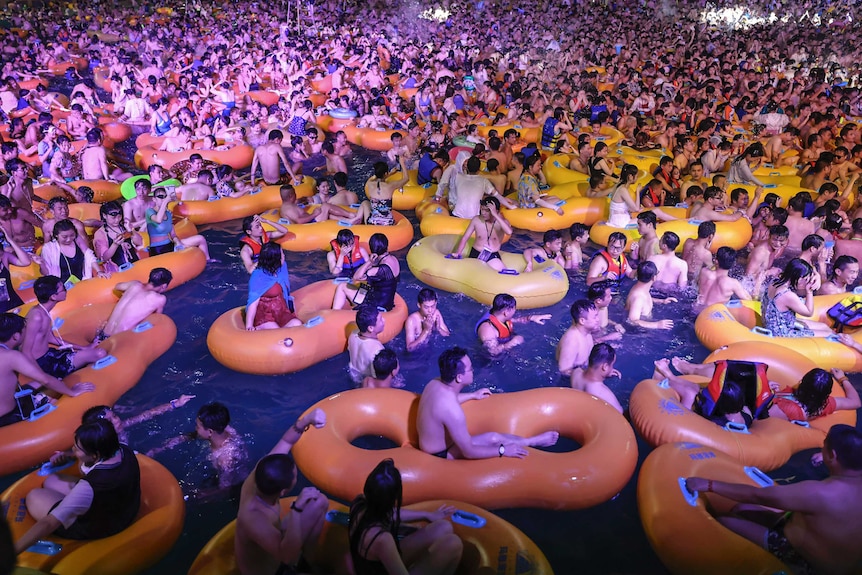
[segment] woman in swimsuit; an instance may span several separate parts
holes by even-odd
[[[249,290],[246,311],[246,330],[251,331],[300,326],[302,322],[295,314],[288,303],[291,299],[290,294],[290,285],[287,266],[284,260],[284,253],[279,244],[270,241],[262,245],[257,265],[249,279]]]
[[[402,495],[402,485],[401,476],[392,459],[386,459],[376,466],[365,482],[363,493],[352,502],[350,510],[349,531],[350,549],[356,575],[433,574],[452,574],[459,564],[464,544],[453,532],[451,523],[445,519],[455,510],[446,505],[433,513],[401,509]],[[399,539],[401,522],[428,521],[427,525]]]
[[[805,319],[797,319],[797,315],[810,316],[814,312],[813,295],[816,287],[814,271],[809,262],[796,258],[787,263],[781,275],[763,293],[761,301],[762,307],[763,327],[770,330],[775,337],[825,337],[834,333],[828,326],[818,321]],[[804,300],[797,294],[798,290],[804,294]]]
[[[396,190],[401,189],[408,180],[408,173],[405,157],[399,157],[399,161],[401,177],[394,181],[387,181],[388,169],[386,162],[378,162],[374,164],[374,175],[365,183],[365,193],[368,199],[361,204],[359,211],[364,223],[374,225],[394,225],[395,221],[392,211],[392,199]]]

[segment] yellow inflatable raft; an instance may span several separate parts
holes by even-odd
[[[406,210],[414,210],[419,203],[435,194],[437,190],[437,184],[433,183],[419,184],[417,178],[418,170],[408,170],[408,182],[400,189],[395,191],[392,199],[393,203],[393,209],[401,211]],[[400,172],[387,177],[387,181],[397,181],[401,176]]]
[[[539,507],[551,509],[584,509],[613,498],[626,485],[634,470],[637,458],[637,447],[633,431],[620,413],[603,401],[589,394],[568,388],[544,388],[493,395],[481,401],[464,402],[463,407],[471,433],[497,432],[515,434],[526,437],[553,430],[578,442],[581,447],[574,451],[555,453],[531,448],[524,459],[498,458],[479,460],[442,459],[419,450],[415,419],[419,396],[402,389],[353,389],[332,396],[314,405],[327,412],[327,425],[320,429],[310,429],[294,447],[292,452],[301,471],[312,483],[331,495],[347,500],[362,492],[366,476],[382,459],[391,457],[402,474],[404,503],[456,497],[487,509],[514,507]],[[353,445],[352,441],[364,435],[382,435],[395,443],[395,448],[369,451]]]
[[[347,337],[356,329],[354,309],[332,310],[331,306],[337,283],[331,280],[322,280],[296,290],[293,294],[297,316],[304,322],[303,326],[271,330],[245,331],[245,307],[236,308],[221,315],[212,325],[207,336],[207,344],[211,354],[219,363],[233,370],[245,373],[272,375],[296,372],[347,350]],[[396,295],[394,310],[384,313],[385,327],[379,338],[381,342],[388,342],[401,332],[408,314],[407,306],[400,295]]]
[[[514,526],[489,512],[464,502],[448,500],[436,500],[408,505],[405,509],[428,512],[436,511],[442,505],[450,505],[457,508],[453,521],[454,531],[464,543],[462,560],[456,572],[461,575],[553,575],[550,566],[541,550],[524,534]],[[327,520],[316,544],[315,556],[321,558],[326,564],[315,566],[327,572],[339,572],[350,553],[346,525],[348,508],[330,499]],[[215,535],[200,552],[187,575],[239,575],[235,560],[234,545],[236,522],[232,521]],[[281,513],[285,515],[296,498],[292,497],[280,500]]]
[[[520,310],[551,306],[563,299],[568,292],[569,282],[567,274],[559,265],[550,260],[534,264],[531,272],[523,273],[526,263],[522,255],[506,252],[500,252],[502,260],[507,269],[520,272],[512,275],[498,272],[475,258],[449,259],[445,257],[456,248],[459,237],[454,235],[437,235],[423,238],[415,243],[407,253],[408,267],[417,279],[433,287],[455,293],[463,293],[483,304],[489,305],[498,293],[507,293],[515,297]],[[469,253],[472,245],[472,239],[465,249],[465,254]]]
[[[159,463],[141,454],[137,454],[141,478],[141,504],[139,513],[133,524],[119,534],[96,540],[70,540],[50,535],[42,540],[60,550],[57,554],[51,555],[26,551],[17,557],[19,564],[24,567],[48,571],[54,575],[133,575],[141,572],[157,562],[169,552],[182,532],[185,515],[185,504],[180,486],[171,473]],[[16,482],[0,496],[0,501],[15,539],[20,538],[35,522],[27,512],[24,502],[26,494],[43,483],[43,478],[33,472]],[[72,441],[71,431],[66,442]]]

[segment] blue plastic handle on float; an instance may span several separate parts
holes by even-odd
[[[669,389],[670,387],[669,378],[665,378],[663,379],[657,383],[657,386],[662,389]]]
[[[100,370],[112,365],[118,361],[116,357],[112,355],[108,355],[96,361],[93,365],[93,370]]]
[[[515,275],[513,276],[519,275],[519,271],[509,268],[505,268],[501,270],[500,269],[499,274],[508,275]]]
[[[727,422],[724,427],[727,430],[736,433],[746,434],[750,434],[748,427],[743,423]]]
[[[830,334],[824,338],[826,341],[834,343],[840,343],[840,339],[838,338],[837,334]]]
[[[127,263],[124,263],[118,267],[118,271],[122,272],[127,271],[133,268],[133,264],[129,262],[125,262]]]
[[[153,325],[149,321],[145,321],[140,323],[133,328],[133,333],[141,333],[153,328]]]
[[[44,463],[40,468],[37,473],[40,476],[45,476],[53,474],[63,470],[73,465],[77,461],[74,459],[70,459],[70,460],[58,465],[54,465],[49,461]]]
[[[328,522],[340,525],[347,527],[349,523],[349,514],[345,512],[337,510],[329,510],[326,514],[325,518]]]
[[[774,176],[779,176],[781,175],[780,172],[772,171],[774,172],[770,172],[770,176],[776,177]]]
[[[777,184],[773,183],[767,183],[762,186],[765,188],[771,189],[777,187]]]
[[[560,168],[564,167],[556,160],[555,159],[552,163],[554,167]]]
[[[219,196],[215,195],[217,196],[208,196],[207,200],[205,201],[209,202],[213,202],[216,201],[220,199]]]
[[[27,549],[28,552],[51,556],[56,555],[61,552],[63,547],[62,544],[51,541],[39,540]]]
[[[698,226],[705,221],[703,220],[698,219],[692,218],[688,220],[688,223],[692,225]]]
[[[774,166],[774,164],[772,163],[767,163],[769,162],[763,164],[763,166],[767,168],[773,168]]]
[[[350,207],[356,209],[360,208],[361,207],[361,203],[353,203],[355,204],[350,204]]]
[[[689,490],[686,484],[686,478],[682,477],[678,477],[678,482],[682,495],[685,501],[692,507],[696,507],[698,502],[699,494],[697,491],[693,491]]]
[[[452,522],[468,527],[477,529],[485,526],[487,522],[485,518],[473,513],[462,510],[456,510],[451,517]]]
[[[804,420],[790,420],[791,423],[801,427],[807,428],[811,427],[809,422]]]
[[[279,217],[278,222],[280,224],[291,224],[291,221],[288,219]]]
[[[617,148],[616,152],[618,155],[622,155],[624,153],[622,149],[621,148]]]
[[[852,290],[853,295],[862,295],[862,285],[858,286],[857,286]]]
[[[557,204],[554,204],[558,207],[560,207],[566,204],[566,200],[561,200],[555,203]]]
[[[742,307],[742,302],[738,299],[730,299],[726,304],[727,309],[728,308],[738,308]]]
[[[758,468],[753,466],[745,466],[743,469],[747,476],[754,481],[761,487],[768,487],[774,485],[774,481],[765,473]]]
[[[305,326],[306,327],[310,328],[320,324],[324,322],[324,318],[323,317],[318,315],[318,316],[313,317],[306,321]]]
[[[523,126],[519,124],[514,124],[514,128],[517,129],[523,129]]]
[[[64,325],[65,321],[63,318],[57,318],[53,320],[52,328],[54,329],[58,329]]]
[[[637,223],[630,223],[626,225],[624,229],[630,230],[635,229],[637,229],[638,226]]]
[[[676,208],[687,208],[689,207],[687,203],[683,202],[680,202],[675,205]]]
[[[442,213],[442,208],[438,206],[434,211],[433,213],[439,214]]]
[[[28,289],[33,287],[35,282],[35,280],[29,280],[25,281],[20,284],[20,289]]]
[[[593,139],[597,141],[603,141],[607,139],[608,139],[608,137],[603,135],[596,135],[598,136],[593,136]]]
[[[338,223],[340,225],[346,227],[351,227],[353,224],[349,222],[343,220],[339,220]]]
[[[428,189],[433,185],[432,182],[427,182],[421,185],[423,186],[420,186],[424,189]]]
[[[346,283],[348,282],[352,279],[348,277],[338,277],[333,279],[333,283],[337,284],[342,283]]]
[[[762,335],[768,337],[773,337],[773,333],[770,329],[759,326],[753,326],[750,331],[755,334]]]
[[[258,186],[255,186],[255,188],[247,194],[250,195],[254,195],[258,194],[262,191],[262,187]]]

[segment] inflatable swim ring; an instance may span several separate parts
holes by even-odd
[[[277,221],[286,226],[296,237],[284,237],[276,241],[286,250],[296,252],[305,252],[313,250],[331,250],[330,242],[341,228],[350,228],[356,236],[369,237],[375,233],[383,233],[389,240],[389,251],[396,251],[407,247],[413,239],[413,226],[402,214],[393,210],[395,225],[391,226],[382,226],[363,224],[351,225],[334,220],[304,224],[292,224],[286,223],[279,218],[279,209],[273,209],[261,215],[264,220]],[[264,221],[265,230],[270,231],[274,229]],[[309,210],[315,207],[310,205]]]
[[[519,309],[530,309],[551,306],[563,299],[568,292],[569,282],[567,272],[551,260],[533,264],[533,271],[514,275],[500,273],[475,258],[449,259],[445,257],[456,248],[459,237],[454,235],[437,235],[423,238],[413,244],[407,255],[408,266],[416,278],[430,286],[454,293],[463,293],[482,304],[489,305],[498,293],[507,293],[515,297]],[[504,265],[509,269],[523,272],[526,263],[522,255],[506,252],[500,252]],[[464,253],[468,254],[474,242],[470,239]]]
[[[197,224],[217,223],[231,220],[240,219],[269,210],[280,208],[282,202],[278,185],[264,185],[259,192],[253,192],[237,198],[226,197],[222,198],[212,197],[207,200],[185,201],[173,204],[172,209],[173,213],[188,219]],[[294,186],[298,198],[309,197],[314,194],[316,183],[313,177],[304,176],[302,185]]]
[[[254,150],[250,145],[238,144],[225,151],[213,150],[200,150],[194,149],[177,152],[158,151],[158,146],[139,146],[138,150],[135,155],[135,164],[142,169],[148,169],[150,165],[157,164],[169,169],[175,164],[183,160],[188,160],[191,155],[196,153],[201,155],[204,160],[209,160],[218,164],[229,165],[236,170],[250,168],[253,158]]]
[[[336,108],[328,112],[329,116],[336,119],[340,119],[349,120],[357,117],[357,112],[351,109],[343,108]]]
[[[404,504],[456,496],[482,508],[535,507],[554,509],[585,509],[612,498],[625,486],[635,469],[637,450],[634,434],[630,426],[616,410],[594,396],[568,388],[542,388],[494,395],[479,402],[465,402],[463,408],[472,433],[492,431],[530,436],[552,428],[582,445],[575,451],[555,453],[529,448],[529,455],[523,459],[448,460],[432,456],[416,448],[415,416],[420,396],[403,390],[393,389],[356,389],[337,394],[317,403],[327,414],[327,425],[320,429],[310,429],[292,449],[298,467],[309,480],[323,491],[348,501],[361,492],[366,476],[382,459],[391,457],[402,474]],[[350,443],[364,435],[382,435],[395,443],[396,447],[380,450],[365,450]]]
[[[393,209],[401,211],[406,210],[414,210],[419,203],[435,194],[437,190],[437,183],[418,184],[418,170],[408,170],[408,182],[393,194]],[[400,171],[387,177],[387,181],[397,181],[401,176]]]

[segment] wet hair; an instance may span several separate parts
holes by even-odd
[[[704,191],[704,199],[707,200],[715,198],[720,198],[724,193],[722,189],[716,186],[708,186]]]
[[[612,364],[616,358],[616,353],[613,347],[606,343],[596,343],[593,347],[589,355],[588,364],[591,368],[602,364]]]
[[[96,456],[100,459],[106,459],[111,457],[120,447],[118,436],[115,428],[110,422],[103,419],[97,419],[97,420],[83,424],[76,429],[75,434],[75,441],[82,451],[91,456]]]
[[[789,230],[786,226],[778,224],[780,225],[774,225],[769,228],[769,237],[781,238],[785,238],[789,237]]]
[[[351,242],[355,241],[355,236],[351,230],[347,229],[340,229],[337,233],[335,238],[337,245],[344,246]]]
[[[637,281],[640,282],[645,283],[653,280],[657,273],[657,268],[654,262],[650,261],[644,261],[639,264],[637,268]]]
[[[274,496],[293,487],[296,467],[293,459],[290,454],[269,454],[261,459],[256,466],[254,473],[255,484],[258,490],[263,494],[269,496]]]
[[[148,283],[154,287],[158,287],[164,285],[169,285],[173,278],[172,273],[169,269],[158,267],[150,271],[148,279]]]
[[[0,314],[0,342],[8,342],[15,334],[20,333],[24,330],[25,324],[24,318],[16,314],[10,313],[9,312]]]
[[[649,225],[655,229],[657,225],[657,218],[654,212],[650,211],[641,212],[637,215],[637,219],[639,222],[643,222]]]
[[[823,237],[819,235],[815,234],[808,234],[803,240],[801,246],[802,252],[813,248],[818,249],[823,246],[825,241]]]
[[[387,252],[389,247],[389,241],[387,236],[381,233],[374,233],[369,239],[368,243],[370,252],[377,255],[381,255]]]
[[[697,235],[698,239],[705,239],[712,236],[716,233],[716,226],[714,222],[710,221],[703,221],[698,226],[698,230]]]
[[[376,162],[373,166],[373,170],[374,174],[377,179],[381,179],[385,178],[388,172],[388,166],[386,162]]]
[[[341,187],[345,187],[348,182],[348,177],[346,173],[342,172],[337,172],[333,177],[333,181],[337,186]]]
[[[500,202],[496,197],[492,196],[485,196],[480,202],[480,206],[488,206],[489,204],[493,204],[498,212],[500,208]]]
[[[62,284],[62,281],[59,277],[51,275],[46,275],[36,279],[33,285],[34,293],[39,303],[43,304],[49,301],[51,297],[57,293],[59,288]]]
[[[716,402],[711,418],[719,418],[727,415],[741,412],[745,405],[745,397],[743,388],[734,379],[726,378],[722,390]]]
[[[569,231],[572,242],[576,240],[576,238],[580,237],[589,232],[589,227],[582,223],[575,223],[570,226]]]
[[[778,286],[788,284],[794,289],[797,289],[799,281],[809,276],[813,273],[813,268],[809,263],[799,258],[794,258],[787,263],[779,277],[775,280],[773,285]]]
[[[268,275],[275,276],[278,272],[282,265],[282,259],[283,253],[280,245],[273,241],[268,241],[261,246],[258,262],[258,268]]]
[[[725,270],[730,270],[735,265],[737,257],[736,251],[732,248],[724,246],[717,250],[716,255],[716,262],[719,268]]]
[[[587,297],[592,303],[604,297],[608,290],[613,289],[614,282],[611,280],[599,280],[588,287],[587,293]],[[574,304],[572,313],[574,314]]]
[[[284,138],[283,133],[279,130],[273,130],[269,133],[268,137],[268,141],[281,140]]]
[[[402,504],[402,481],[401,476],[392,459],[385,459],[378,464],[367,477],[363,489],[363,493],[358,500],[358,504],[351,505],[350,523],[352,528],[355,524],[357,532],[361,534],[369,527],[373,525],[382,526],[385,531],[393,530],[397,534],[400,524],[400,511]]]
[[[801,379],[799,384],[793,392],[793,396],[799,403],[809,418],[814,418],[821,414],[823,410],[826,406],[833,387],[833,378],[831,374],[825,370],[820,368],[814,368],[807,372]]]
[[[63,204],[67,206],[69,205],[68,200],[64,197],[60,196],[56,196],[51,198],[48,202],[48,206],[49,210],[54,210],[57,204]]]
[[[789,214],[785,208],[775,207],[772,211],[772,217],[777,223],[783,227],[787,220]]]
[[[748,196],[749,192],[743,188],[734,188],[730,194],[730,199],[732,203],[736,203],[742,195]]]
[[[424,303],[438,300],[438,296],[434,290],[429,288],[422,288],[418,294],[417,299],[417,303],[420,305]]]
[[[553,230],[544,231],[543,238],[543,244],[547,244],[562,239],[561,233],[557,230]]]
[[[368,304],[363,304],[357,308],[355,320],[360,333],[365,333],[377,323],[378,317],[381,312],[376,306]]]
[[[375,379],[384,379],[391,376],[393,372],[398,366],[397,354],[392,350],[385,347],[376,354],[372,362],[373,371]]]
[[[836,424],[831,427],[826,436],[824,443],[824,447],[835,452],[836,458],[841,466],[850,470],[862,470],[862,432],[849,425],[843,424]]]
[[[456,379],[457,375],[464,373],[462,359],[467,356],[467,350],[461,347],[457,346],[448,349],[441,353],[438,359],[438,365],[440,373],[440,380],[444,383],[450,383]]]
[[[624,246],[628,243],[628,238],[621,232],[613,232],[609,235],[607,245],[609,246],[614,243],[623,242]]]
[[[230,416],[228,408],[220,402],[214,401],[204,405],[198,410],[197,417],[200,421],[203,427],[218,433],[223,433],[230,422]]]
[[[672,251],[676,250],[680,243],[680,239],[676,232],[668,231],[663,233],[660,240],[660,244],[662,244]]]
[[[111,411],[111,407],[107,405],[98,405],[89,408],[83,412],[81,419],[82,424],[105,418],[108,412]]]
[[[858,264],[858,259],[852,256],[848,255],[841,255],[836,258],[834,262],[832,273],[830,277],[834,279],[836,271],[844,271],[849,265],[854,264]]]
[[[579,299],[574,302],[570,309],[571,318],[576,322],[587,317],[586,316],[587,312],[597,309],[594,303],[591,299]],[[605,295],[603,291],[601,295]]]
[[[629,180],[636,177],[638,172],[637,166],[630,164],[625,164],[622,168],[620,174],[620,183],[623,184],[629,183]]]
[[[517,303],[516,299],[511,295],[506,293],[496,294],[492,302],[492,305],[490,309],[490,313],[493,314],[503,310],[511,309],[516,307]]]

